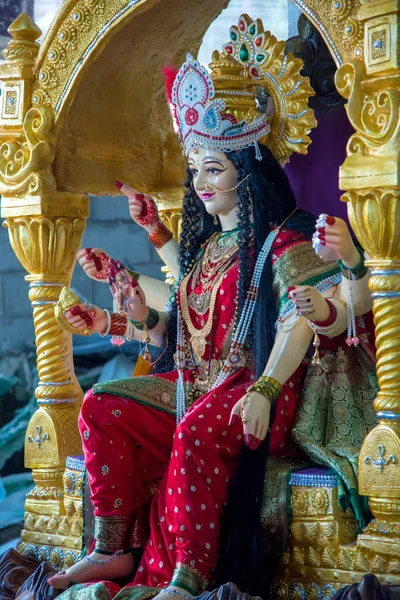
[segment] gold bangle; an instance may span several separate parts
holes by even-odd
[[[282,385],[275,379],[271,377],[267,376],[263,376],[258,379],[258,381],[247,389],[248,392],[255,391],[261,394],[270,401],[271,405],[274,405],[278,399],[281,393],[282,389]]]

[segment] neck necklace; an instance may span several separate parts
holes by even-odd
[[[190,342],[196,357],[200,360],[204,353],[206,346],[206,339],[211,332],[216,301],[218,292],[224,277],[234,261],[238,250],[236,240],[225,246],[218,246],[219,234],[213,234],[206,246],[202,260],[191,270],[187,274],[182,281],[180,294],[182,315],[190,336]],[[192,321],[189,310],[189,305],[200,314],[204,314],[209,311],[207,321],[201,329],[196,328]],[[195,289],[200,282],[202,286],[202,293],[196,294]],[[188,284],[192,277],[191,293],[188,297]]]

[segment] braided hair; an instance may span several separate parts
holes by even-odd
[[[253,264],[272,228],[281,224],[294,212],[285,225],[311,238],[315,224],[315,218],[304,211],[296,210],[296,202],[287,176],[267,147],[260,144],[262,160],[256,160],[253,146],[238,152],[226,153],[236,167],[238,184],[248,175],[248,179],[239,186],[237,212],[239,233],[238,240],[239,271],[238,290],[238,315],[243,306],[249,286]],[[237,471],[231,482],[221,527],[219,560],[216,571],[216,583],[235,582],[243,592],[264,596],[269,582],[266,578],[271,575],[271,568],[265,565],[263,538],[260,523],[260,512],[265,481],[265,473],[269,447],[269,435],[255,452],[243,446]],[[263,373],[274,343],[277,309],[272,284],[273,277],[271,260],[267,259],[264,266],[251,331],[247,341],[253,352],[255,370],[258,378]],[[204,204],[196,195],[190,170],[188,170],[179,252],[178,257],[181,275],[187,272],[204,242],[221,227],[214,224],[213,217],[206,212]],[[171,305],[171,315],[167,326],[168,348],[156,366],[156,372],[164,372],[174,369],[173,355],[176,349],[176,328],[177,304],[176,293]]]

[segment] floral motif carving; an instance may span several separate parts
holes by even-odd
[[[127,9],[136,3],[131,0],[77,0],[70,3],[70,8],[60,26],[48,44],[46,52],[42,53],[32,98],[33,105],[44,103],[53,107],[58,113],[69,85],[83,61],[82,56],[100,40],[99,33],[104,28],[113,24],[116,15],[125,8]]]
[[[328,496],[327,491],[322,488],[321,489],[317,489],[313,492],[311,500],[313,506],[318,513],[325,513],[329,505],[329,500]]]

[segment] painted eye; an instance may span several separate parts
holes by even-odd
[[[214,168],[210,168],[206,171],[210,174],[213,175],[219,174],[221,171],[221,170]]]

